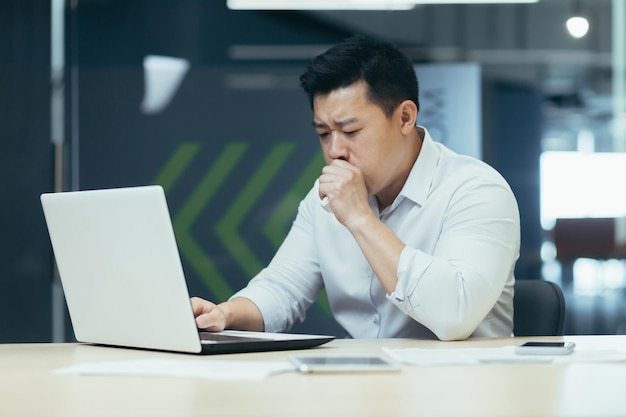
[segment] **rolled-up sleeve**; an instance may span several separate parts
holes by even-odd
[[[507,282],[512,276],[512,269],[519,254],[519,215],[516,200],[507,185],[496,182],[482,182],[475,184],[470,183],[462,186],[457,193],[452,195],[446,216],[442,222],[442,229],[431,255],[408,244],[401,253],[397,271],[398,282],[394,292],[387,295],[388,299],[403,312],[428,328],[442,340],[464,339],[471,335],[495,306]]]

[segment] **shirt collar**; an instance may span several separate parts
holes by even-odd
[[[421,126],[416,127],[424,131],[424,135],[420,152],[401,191],[390,208],[392,210],[399,205],[404,198],[407,198],[421,206],[425,204],[435,173],[436,168],[439,162],[440,151],[430,136],[427,130]]]

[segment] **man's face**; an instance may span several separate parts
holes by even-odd
[[[335,90],[325,95],[316,95],[313,100],[314,114],[314,126],[319,137],[326,164],[329,165],[334,159],[342,159],[361,170],[369,196],[377,194],[393,185],[396,179],[398,162],[402,160],[402,154],[405,150],[402,144],[401,121],[397,110],[389,119],[382,109],[367,98],[367,85],[361,80],[349,86]]]

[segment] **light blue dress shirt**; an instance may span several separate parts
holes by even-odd
[[[512,335],[514,266],[519,255],[520,239],[519,212],[516,200],[509,186],[499,173],[483,162],[474,158],[458,155],[441,144],[433,141],[425,129],[418,127],[424,131],[423,147],[402,190],[393,203],[379,214],[375,196],[369,198],[371,209],[406,245],[401,254],[397,272],[398,284],[393,294],[387,294],[349,231],[321,206],[316,183],[300,204],[297,216],[287,237],[268,266],[249,282],[248,286],[232,297],[246,297],[256,304],[263,316],[266,332],[288,331],[296,320],[303,320],[307,309],[316,299],[320,291],[325,287],[333,315],[351,338],[387,338],[391,337],[434,338],[445,340],[464,339],[471,336],[508,336]]]

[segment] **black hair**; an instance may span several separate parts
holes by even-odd
[[[413,63],[395,46],[388,42],[374,40],[361,35],[353,35],[313,59],[305,71],[300,77],[300,85],[308,96],[311,107],[313,109],[313,99],[318,94],[326,94],[338,88],[346,87],[362,79],[368,86],[368,99],[379,106],[389,118],[400,103],[406,100],[413,100],[419,111],[418,82]]]

